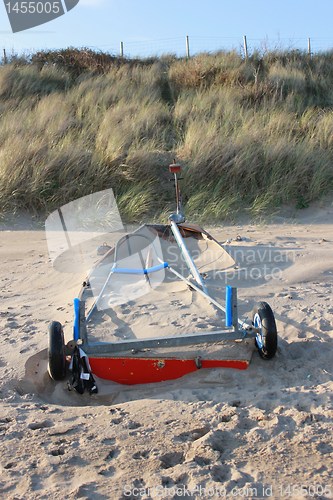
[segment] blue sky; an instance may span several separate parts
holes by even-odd
[[[190,53],[233,48],[241,50],[243,35],[247,35],[249,48],[307,48],[307,40],[310,36],[313,51],[325,50],[333,48],[333,0],[141,0],[80,0],[79,5],[63,16],[39,27],[19,33],[12,34],[3,1],[0,5],[0,48],[17,52],[73,46],[91,48],[118,53],[120,41],[124,41],[124,54],[132,56],[139,55],[144,56],[165,53],[176,53],[183,56],[185,49],[185,36],[190,35]]]

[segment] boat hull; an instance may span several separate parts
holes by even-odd
[[[177,379],[200,369],[215,368],[230,368],[244,370],[248,368],[249,364],[249,360],[235,360],[231,359],[225,360],[216,360],[212,359],[199,361],[191,359],[161,359],[127,358],[100,358],[88,357],[92,371],[97,377],[116,382],[120,384],[131,385],[160,382],[164,381]]]

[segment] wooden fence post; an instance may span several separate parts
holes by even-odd
[[[186,39],[186,56],[188,60],[190,57],[189,39],[189,37],[187,34]]]
[[[310,58],[312,54],[311,49],[311,41],[309,36],[308,41],[308,54]]]
[[[124,54],[123,46],[123,42],[121,40],[120,45],[120,57],[123,58]]]
[[[246,61],[248,58],[248,53],[247,38],[245,34],[243,37],[244,53],[244,54]]]
[[[7,49],[3,48],[3,63],[6,64],[7,64],[7,59],[6,50]]]

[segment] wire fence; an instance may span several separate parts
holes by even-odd
[[[124,40],[116,44],[105,45],[102,47],[88,47],[97,50],[103,50],[118,55],[123,55],[130,58],[160,56],[171,54],[181,57],[188,57],[196,55],[200,53],[234,50],[244,56],[247,49],[248,56],[257,51],[263,53],[270,51],[298,50],[309,52],[312,54],[333,50],[333,39],[324,38],[298,37],[300,38],[289,37],[272,39],[268,38],[253,38],[248,36],[230,37],[204,36],[185,36],[180,37],[162,39],[134,41],[130,40],[128,41]],[[244,40],[245,38],[247,46],[245,49]]]
[[[254,38],[243,35],[244,36],[232,37],[204,36],[182,36],[171,38],[136,40],[125,40],[97,46],[89,45],[85,47],[97,51],[105,52],[117,56],[123,56],[127,58],[142,58],[169,55],[174,55],[178,57],[190,57],[202,53],[212,53],[220,51],[229,51],[233,50],[245,57],[249,56],[255,52],[265,53],[272,51],[277,51],[298,50],[306,52],[312,55],[333,50],[333,39],[323,38],[299,37],[289,37],[270,39],[272,38]],[[0,55],[1,63],[5,63],[15,56],[24,56],[44,49],[40,47],[17,51],[13,48],[4,47]],[[59,48],[54,48],[54,50],[59,50]]]

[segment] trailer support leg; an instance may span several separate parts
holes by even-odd
[[[227,328],[233,326],[234,330],[237,330],[239,321],[238,318],[237,295],[237,288],[226,285],[226,315],[225,324]]]

